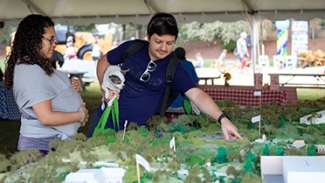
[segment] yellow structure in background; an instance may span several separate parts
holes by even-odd
[[[74,47],[77,53],[82,46],[83,46],[87,44],[95,44],[96,38],[92,33],[86,32],[77,32],[74,34],[75,38]],[[103,36],[105,37],[99,37],[97,38],[98,44],[101,49],[101,51],[102,53],[106,53],[108,51],[112,48],[112,42],[113,44],[112,38],[112,34],[110,33],[108,33]],[[57,44],[56,46],[56,50],[62,54],[63,56],[67,47],[65,44]],[[81,59],[86,60],[92,60],[91,51],[90,49],[89,51],[85,52],[82,57]]]
[[[96,39],[96,38],[92,33],[88,32],[77,32],[74,34],[75,38],[74,47],[77,53],[82,46],[83,46],[87,44],[94,44]],[[108,51],[112,48],[113,42],[112,33],[108,32],[103,36],[98,36],[97,40],[98,44],[101,49],[102,54],[106,53]],[[57,44],[55,50],[59,52],[63,55],[65,54],[65,51],[67,47],[66,44]],[[91,51],[92,50],[87,50],[83,55],[81,59],[84,60],[92,60]],[[11,49],[10,45],[6,47],[6,56],[10,54]],[[13,41],[15,33],[11,33],[11,42]]]
[[[325,52],[319,49],[318,49],[314,51],[309,50],[301,52],[299,55],[299,64],[302,66],[325,66]]]

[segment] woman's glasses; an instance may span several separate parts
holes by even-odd
[[[148,64],[146,69],[143,73],[140,78],[140,81],[146,82],[149,81],[151,75],[150,73],[154,71],[155,71],[156,67],[157,67],[156,63],[155,63],[152,61],[151,60]]]
[[[49,41],[50,44],[53,45],[51,44],[56,44],[56,40],[57,41],[54,37],[50,38],[48,38],[44,36],[43,37],[44,39],[48,41]]]

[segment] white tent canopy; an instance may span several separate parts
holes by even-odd
[[[261,19],[266,18],[273,20],[287,19],[292,18],[298,20],[308,20],[314,18],[325,18],[325,0],[117,0],[24,0],[0,0],[0,20],[6,24],[16,24],[22,18],[31,13],[37,13],[50,16],[56,23],[71,24],[85,24],[94,23],[103,24],[112,22],[119,23],[123,23],[146,24],[149,18],[149,16],[157,12],[166,12],[174,14],[179,23],[196,21],[203,22],[210,22],[218,20],[223,21],[227,21],[248,20],[251,26],[252,46],[252,51],[253,69],[255,73],[255,64],[258,58],[259,52],[259,24]]]
[[[9,23],[15,23],[23,17],[31,13],[38,13],[47,15],[53,18],[56,22],[77,24],[98,23],[107,23],[111,22],[122,23],[127,23],[131,22],[135,23],[144,24],[148,21],[148,16],[156,12],[169,12],[174,14],[179,22],[188,22],[192,21],[209,22],[217,20],[226,21],[233,21],[242,19],[246,19],[248,14],[258,14],[259,16],[271,19],[283,19],[287,18],[304,19],[308,19],[316,17],[325,18],[325,0],[117,0],[26,0],[0,0],[0,20]]]

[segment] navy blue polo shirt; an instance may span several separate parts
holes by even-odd
[[[150,60],[148,49],[149,42],[145,41],[145,46],[144,46],[134,54],[130,55],[123,61],[121,58],[123,54],[132,43],[140,40],[135,40],[133,41],[129,41],[124,43],[107,53],[107,59],[111,65],[120,65],[122,70],[128,70],[125,76],[125,85],[120,93],[119,104],[120,124],[120,128],[123,128],[124,121],[134,122],[140,125],[146,125],[146,121],[153,115],[159,111],[166,85],[166,72],[168,64],[171,61],[172,53],[165,58],[154,61],[157,65],[154,71],[150,72],[150,79],[146,82],[140,80],[141,76],[145,71]],[[177,64],[176,71],[172,85],[172,90],[176,92],[184,93],[188,90],[196,86],[196,83],[194,82],[181,64]],[[111,118],[106,127],[112,127]]]

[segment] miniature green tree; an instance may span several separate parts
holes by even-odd
[[[236,177],[235,177],[231,179],[231,183],[241,183],[240,179]]]
[[[253,162],[256,162],[256,155],[250,150],[249,150],[246,155],[246,160]]]
[[[285,153],[285,151],[283,147],[277,146],[275,150],[275,154],[278,156],[283,156]]]
[[[268,144],[264,144],[264,146],[263,146],[261,154],[264,156],[269,156],[270,154],[270,149]]]
[[[313,144],[309,144],[307,147],[307,155],[309,156],[313,156],[317,155],[317,149],[315,145]]]
[[[150,173],[146,171],[144,171],[143,176],[142,174],[141,180],[143,180],[143,182],[147,182],[152,181],[153,177],[154,176]]]
[[[278,127],[280,128],[284,127],[287,121],[288,121],[283,113],[282,112],[279,116],[278,123]]]
[[[217,180],[221,183],[225,183],[226,182],[225,179],[227,177],[223,176],[219,176]]]
[[[245,160],[243,165],[243,169],[245,173],[253,173],[254,165],[255,164],[251,161],[247,160]]]
[[[228,150],[224,147],[222,146],[218,148],[217,151],[215,159],[214,163],[215,162],[220,163],[224,163],[228,162],[228,159],[227,154],[228,156],[227,151]]]

